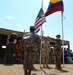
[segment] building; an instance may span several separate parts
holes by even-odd
[[[0,28],[0,59],[4,59],[5,52],[7,43],[8,43],[8,39],[11,34],[12,33],[16,33],[18,37],[23,37],[23,32],[20,32],[12,30]],[[53,47],[55,46],[55,39],[50,37],[50,46]],[[64,45],[67,45],[70,51],[70,42],[65,40],[64,41]]]
[[[12,30],[11,30],[0,28],[0,58],[4,58],[6,48],[7,42],[8,44],[8,39],[11,34],[12,33],[16,33],[18,37],[22,37],[23,35],[23,33],[21,32],[16,31]]]

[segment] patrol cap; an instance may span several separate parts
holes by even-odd
[[[34,31],[35,29],[35,27],[34,26],[30,26],[30,31]]]
[[[55,37],[59,38],[62,36],[58,35]]]

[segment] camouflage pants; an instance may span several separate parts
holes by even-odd
[[[31,50],[30,49],[26,49],[28,50],[25,50],[24,55],[24,62],[23,63],[24,75],[31,75],[31,71],[33,66],[33,55]]]
[[[59,53],[55,54],[56,66],[57,69],[61,69],[61,62],[60,57],[60,53],[58,52]]]
[[[43,57],[43,66],[48,66],[49,59],[49,55],[44,54]]]

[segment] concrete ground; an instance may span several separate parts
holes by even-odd
[[[36,70],[33,70],[31,75],[73,75],[73,64],[68,64],[62,65],[62,71],[59,71],[55,69],[55,65],[49,65],[51,69],[41,68],[40,67],[40,65],[39,64],[35,64],[34,66]],[[2,64],[0,64],[0,75],[24,75],[23,66],[22,64],[6,65]],[[42,64],[41,66],[42,68]]]

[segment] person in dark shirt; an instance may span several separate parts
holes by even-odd
[[[16,49],[16,45],[15,45],[17,41],[17,35],[15,34],[11,34],[9,40],[9,42],[6,47],[6,54],[5,52],[6,56],[6,63],[10,64],[14,63],[15,53]]]

